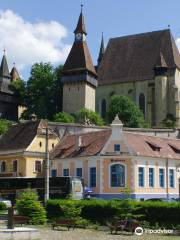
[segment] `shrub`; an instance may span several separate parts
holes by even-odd
[[[0,135],[3,134],[5,134],[9,129],[12,125],[12,122],[7,120],[0,120]]]
[[[46,214],[45,210],[38,200],[38,197],[36,193],[35,193],[30,189],[29,189],[24,192],[20,193],[19,199],[16,202],[16,207],[19,214],[20,215],[26,216],[30,218],[29,223],[32,224],[44,224],[46,221]]]
[[[54,121],[57,122],[70,123],[74,123],[75,121],[74,117],[71,115],[65,112],[58,112],[60,113],[56,113],[53,118]]]
[[[117,113],[120,119],[126,127],[143,127],[145,126],[143,114],[137,105],[129,98],[125,96],[117,95],[115,95],[111,97],[110,102],[108,114],[109,121],[112,122]]]
[[[115,214],[117,210],[111,203],[111,201],[99,200],[89,200],[91,201],[85,200],[78,200],[80,201],[72,200],[48,200],[46,204],[46,209],[48,218],[52,219],[61,217],[70,218],[68,217],[78,218],[78,220],[83,219],[89,220],[95,223],[97,222],[101,223],[105,223],[108,220],[112,218]],[[67,212],[68,207],[69,208],[70,208],[69,212]],[[74,210],[77,209],[76,211]]]
[[[126,219],[127,218],[133,218],[141,221],[143,225],[153,227],[156,223],[161,227],[175,227],[179,225],[180,207],[180,203],[172,202],[173,203],[163,202],[149,202],[147,201],[143,202],[139,202],[131,200],[113,200],[109,201],[105,200],[78,200],[80,201],[72,200],[49,200],[46,205],[47,215],[49,219],[52,219],[62,217],[70,217],[77,218],[77,222],[83,219],[87,220],[94,223],[104,224],[109,221],[111,221],[116,218]],[[78,208],[77,212],[73,209]],[[67,209],[71,208],[68,213]]]
[[[104,125],[104,121],[103,120],[98,113],[94,112],[94,111],[83,108],[84,109],[82,109],[78,112],[76,114],[76,120],[78,123],[87,124],[91,124],[95,125],[102,126]]]
[[[7,209],[7,207],[5,203],[4,202],[0,202],[0,211],[3,211]]]
[[[166,119],[163,120],[163,125],[166,127],[171,128],[175,128],[176,124],[176,119],[173,114],[167,114]]]

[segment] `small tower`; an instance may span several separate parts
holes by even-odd
[[[73,45],[66,61],[64,65],[63,72],[62,80],[63,84],[63,111],[70,113],[75,113],[82,108],[86,108],[95,111],[95,92],[97,85],[97,76],[88,48],[86,41],[87,32],[86,32],[83,13],[82,10],[82,4],[81,6],[81,11],[78,22],[77,26],[74,32],[75,38]]]
[[[10,75],[8,66],[6,57],[5,53],[5,49],[4,51],[3,57],[2,59],[0,69],[0,91],[5,92],[9,92],[9,86],[11,77]]]
[[[11,75],[10,75],[6,57],[5,50],[4,53],[1,64],[0,69],[0,118],[15,121],[18,119],[18,100],[11,88],[10,86],[11,84]]]
[[[101,42],[99,54],[97,62],[98,64],[98,68],[100,64],[104,55],[105,51],[104,40],[103,34],[102,32],[102,37]]]
[[[15,65],[15,64],[14,62],[14,67],[12,69],[10,73],[11,79],[12,82],[17,80],[21,78],[20,77]]]

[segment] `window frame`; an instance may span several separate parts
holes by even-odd
[[[143,188],[145,187],[145,167],[143,166],[138,166],[138,187]],[[143,183],[144,184],[140,185],[140,174],[139,170],[142,169],[143,169],[143,174],[142,178],[143,176],[142,181],[143,179]]]
[[[35,160],[34,172],[37,173],[41,173],[42,171],[42,162],[39,160]],[[40,170],[38,169],[40,166]],[[38,166],[38,164],[39,164],[39,165]]]
[[[120,163],[122,162],[116,162],[118,163],[113,163],[109,165],[109,187],[112,188],[125,188],[126,187],[127,179],[127,169],[126,164]],[[111,169],[113,166],[114,165],[120,165],[124,167],[124,185],[118,186],[112,186],[112,177],[111,173],[112,175]]]
[[[13,160],[12,163],[12,171],[13,173],[17,173],[18,171],[18,161],[17,160]],[[14,164],[16,161],[16,170],[14,170]]]
[[[76,177],[78,177],[82,178],[83,173],[82,168],[83,167],[76,167]],[[78,170],[80,170],[81,168],[81,176],[78,176]]]
[[[70,173],[69,168],[63,168],[63,175],[64,177],[68,177]],[[65,171],[69,172],[67,173],[69,174],[65,174]]]
[[[97,169],[94,165],[94,168],[93,166],[89,168],[89,187],[94,188],[97,186]],[[92,176],[91,174],[91,170],[94,169],[95,169],[95,171]],[[95,181],[94,178],[92,182],[92,178],[90,177],[95,176]]]
[[[120,152],[121,148],[120,144],[114,144],[114,152]],[[118,147],[118,150],[115,148]]]
[[[148,178],[149,182],[147,183],[149,183],[149,187],[152,188],[156,187],[155,186],[155,168],[153,167],[149,167],[148,172]],[[151,173],[150,174],[150,170],[152,170],[152,173]],[[150,178],[151,176],[152,178],[153,179]],[[152,176],[150,175],[152,174]],[[152,179],[152,183],[151,181]]]
[[[159,175],[159,187],[161,188],[165,188],[165,168],[159,168],[158,177]],[[161,178],[160,172],[162,169],[163,171],[163,187],[161,184],[161,179],[160,176]]]
[[[175,170],[172,168],[170,168],[169,171],[169,187],[171,188],[175,188]],[[173,185],[171,185],[171,181],[172,179],[170,178],[173,177]],[[173,174],[171,177],[171,170],[173,173]]]

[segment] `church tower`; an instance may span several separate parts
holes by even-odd
[[[5,119],[13,121],[17,121],[18,119],[18,100],[16,96],[12,90],[10,86],[12,81],[13,81],[11,74],[10,75],[8,65],[5,52],[4,50],[4,54],[1,62],[0,69],[0,119]]]
[[[87,31],[86,33],[84,18],[82,10],[82,4],[81,6],[81,11],[76,29],[74,30],[75,37],[73,45],[67,59],[64,65],[63,72],[62,80],[63,84],[63,111],[70,113],[75,113],[82,108],[87,108],[87,109],[95,111],[95,93],[97,85],[97,76],[88,48],[86,41]]]

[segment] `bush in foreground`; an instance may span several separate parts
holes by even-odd
[[[69,218],[70,216],[64,210],[72,207],[80,209],[80,214],[77,214],[77,217],[93,222],[93,223],[106,224],[107,221],[111,221],[116,218],[126,219],[127,218],[133,218],[143,222],[145,221],[151,226],[155,226],[155,224],[162,227],[171,227],[178,226],[179,222],[180,210],[180,203],[172,202],[173,203],[163,202],[149,202],[147,201],[143,202],[139,202],[131,200],[113,200],[109,201],[103,200],[82,200],[78,201],[74,200],[49,200],[46,205],[46,209],[48,218],[51,219],[62,217]],[[75,213],[74,217],[76,217],[76,214],[73,210],[73,214]]]
[[[35,225],[42,224],[46,223],[46,214],[45,210],[38,200],[38,197],[36,193],[35,193],[30,189],[29,189],[26,191],[21,193],[18,200],[16,202],[16,207],[19,214],[20,215],[26,216],[30,218],[29,223]]]

